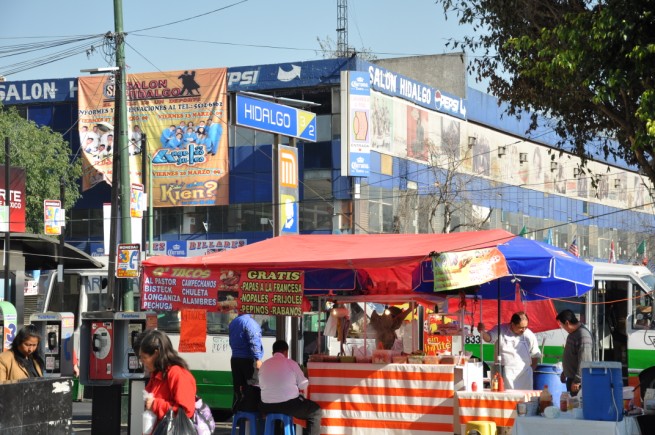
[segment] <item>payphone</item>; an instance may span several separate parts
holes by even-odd
[[[74,313],[43,312],[30,315],[30,322],[36,327],[39,334],[42,338],[39,343],[39,348],[40,352],[43,356],[45,365],[43,372],[44,377],[73,376],[73,355]]]
[[[0,345],[1,351],[4,351],[9,349],[17,332],[17,315],[15,307],[10,303],[6,301],[0,301],[0,332],[2,341]]]
[[[156,314],[152,312],[88,312],[82,314],[82,324],[80,332],[80,356],[89,355],[85,363],[81,357],[80,372],[80,382],[85,385],[110,385],[126,379],[139,379],[144,377],[144,371],[138,356],[133,349],[133,342],[140,333],[146,329],[156,327]]]
[[[157,323],[156,313],[152,312],[119,312],[115,314],[115,334],[114,341],[116,349],[114,356],[115,364],[114,373],[114,377],[118,379],[139,379],[144,377],[144,370],[140,362],[138,354],[134,351],[133,346],[134,341],[139,334],[147,329],[152,329],[156,327]]]

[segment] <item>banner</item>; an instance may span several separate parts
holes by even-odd
[[[165,241],[156,241],[152,243],[151,255],[166,255],[178,257],[192,257],[201,256],[236,248],[247,245],[247,239],[202,239],[200,240],[187,240]]]
[[[304,275],[303,271],[239,270],[212,270],[203,268],[176,266],[144,267],[144,275],[141,308],[145,310],[166,311],[194,308],[215,311],[229,312],[238,310],[245,313],[269,315],[278,315],[301,316]]]
[[[0,164],[0,208],[4,207],[0,221],[1,231],[21,232],[25,232],[26,228],[25,220],[26,218],[26,201],[25,197],[26,181],[26,174],[23,168],[10,167],[10,172],[9,201],[6,201],[5,177],[5,167]]]
[[[152,186],[149,193],[153,195],[153,207],[164,207],[210,205],[227,205],[229,201],[228,166],[226,68],[148,73],[128,75],[126,93],[128,117],[128,146],[130,158],[130,183],[141,183],[141,156],[147,151],[149,167],[152,173]],[[103,180],[111,184],[114,141],[114,111],[115,85],[113,76],[91,76],[79,78],[79,130],[83,159],[83,190],[87,190]],[[142,149],[144,133],[147,139],[146,150]]]
[[[180,332],[180,338],[178,352],[206,352],[206,344],[205,340],[207,333],[207,315],[205,310],[193,309],[182,309],[180,313],[181,317]]]
[[[488,248],[468,251],[443,253],[433,258],[434,291],[439,291],[455,289],[482,284],[507,275],[509,273],[505,259],[501,252],[496,248]]]

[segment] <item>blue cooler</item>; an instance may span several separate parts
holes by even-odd
[[[543,390],[544,385],[548,385],[548,389],[552,396],[554,406],[559,406],[560,396],[562,392],[566,391],[566,384],[561,382],[560,377],[561,369],[558,370],[557,366],[552,364],[538,364],[533,373],[533,388],[536,390]]]
[[[616,421],[621,421],[623,418],[623,391],[622,368],[620,362],[610,361],[586,361],[581,364],[582,380],[582,399],[583,415],[585,420]]]

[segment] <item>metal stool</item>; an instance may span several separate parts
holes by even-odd
[[[470,421],[466,424],[465,435],[496,435],[497,433],[496,423],[487,421]]]
[[[262,432],[262,420],[260,414],[256,412],[248,412],[238,411],[233,417],[233,421],[231,435],[238,435],[245,434],[246,426],[246,422],[250,428],[249,435],[260,435]]]
[[[295,426],[293,422],[293,417],[289,415],[278,413],[271,413],[266,416],[265,424],[264,435],[275,435],[275,422],[279,420],[283,423],[284,435],[295,435]]]

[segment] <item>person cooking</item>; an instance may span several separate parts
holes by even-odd
[[[478,330],[484,342],[494,342],[497,348],[500,344],[500,355],[504,370],[503,377],[505,388],[517,390],[533,390],[533,370],[536,366],[541,356],[536,337],[528,328],[529,319],[525,312],[517,312],[512,315],[509,323],[501,324],[500,331],[500,339],[498,335],[498,328],[494,327],[489,333],[482,322],[478,324]]]

